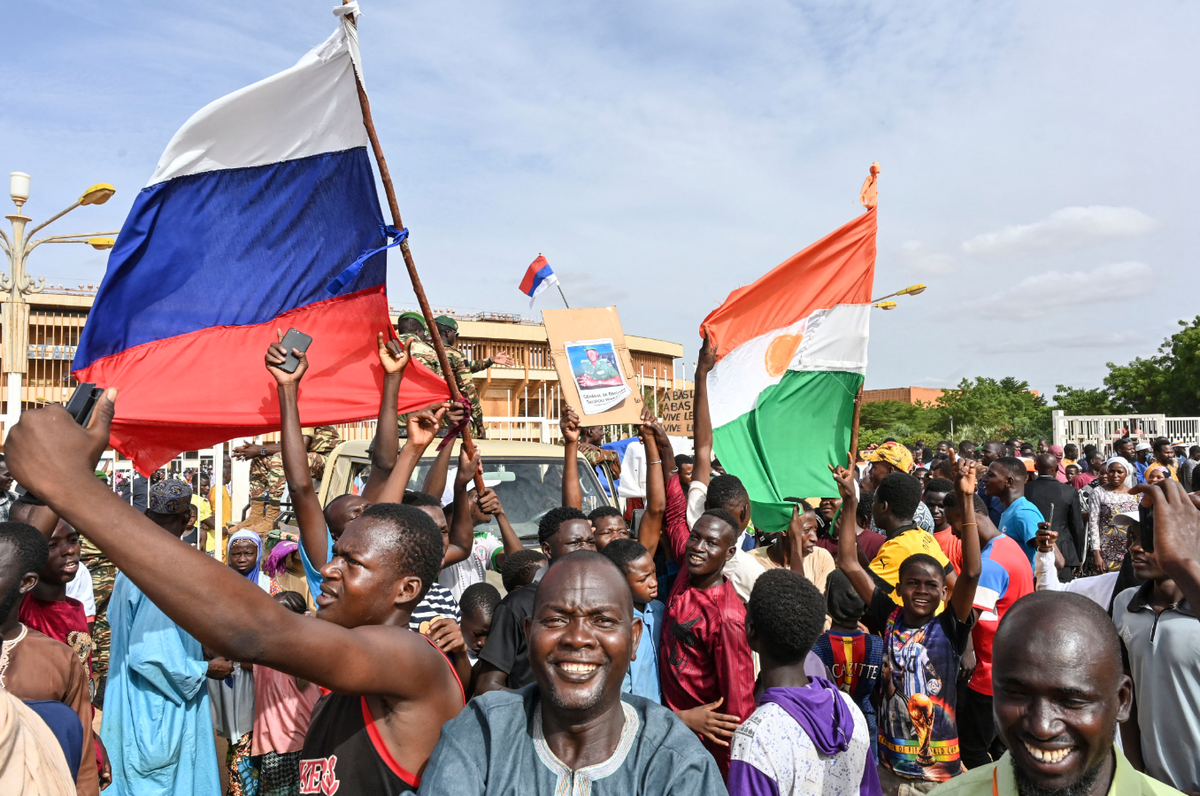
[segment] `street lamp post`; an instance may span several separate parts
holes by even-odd
[[[83,243],[99,250],[111,249],[114,244],[115,231],[95,233],[50,236],[34,240],[33,235],[79,206],[104,204],[115,192],[113,186],[101,183],[89,187],[80,198],[64,210],[26,231],[26,226],[33,220],[21,211],[30,194],[30,175],[14,171],[10,176],[10,195],[16,206],[16,212],[6,216],[12,227],[11,237],[0,229],[0,246],[9,261],[9,273],[0,273],[0,290],[8,292],[2,307],[2,356],[4,369],[7,374],[7,385],[4,430],[4,437],[20,417],[22,404],[21,397],[23,376],[27,371],[29,307],[26,295],[43,292],[46,278],[38,277],[36,285],[25,270],[25,263],[32,250],[43,243]]]
[[[915,284],[902,289],[893,293],[871,300],[871,306],[887,311],[894,309],[898,304],[894,301],[884,301],[895,296],[908,295],[918,295],[926,290],[925,284]]]

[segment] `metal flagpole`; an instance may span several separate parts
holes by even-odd
[[[566,308],[570,308],[564,294],[558,281],[556,279],[555,285],[558,290]]]
[[[409,239],[405,238],[399,246],[422,314],[430,331],[430,337],[453,402],[460,402],[462,398],[454,373],[451,369],[444,345],[436,329],[434,318],[410,250]],[[373,121],[369,100],[360,77],[360,64],[355,64],[355,81],[364,124],[379,170],[389,207],[393,229],[400,230],[404,228],[391,176]],[[474,456],[475,448],[468,423],[462,430],[462,444],[468,456]],[[482,494],[485,490],[482,474],[477,471],[474,478],[478,494]],[[348,25],[356,27],[356,20],[351,16],[345,18]],[[343,5],[348,5],[352,0],[343,0]]]

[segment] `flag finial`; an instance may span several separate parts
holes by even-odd
[[[876,207],[878,199],[877,180],[881,170],[878,162],[873,162],[870,168],[870,174],[865,180],[862,187],[860,195],[860,200],[866,209],[872,209]]]

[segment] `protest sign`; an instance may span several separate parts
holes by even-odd
[[[693,435],[693,389],[667,389],[658,401],[658,412],[661,424],[665,432],[670,435],[687,437]]]
[[[634,368],[615,307],[578,309],[543,310],[542,314],[552,355],[565,401],[575,408],[585,425],[639,423],[643,403],[641,395],[632,387]]]

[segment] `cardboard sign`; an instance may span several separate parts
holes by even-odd
[[[640,422],[643,401],[641,395],[629,386],[636,383],[632,361],[615,307],[579,309],[543,310],[542,316],[564,400],[575,409],[584,425],[621,424],[636,424]]]
[[[668,389],[658,400],[658,411],[661,424],[667,435],[689,437],[693,435],[693,389]]]

